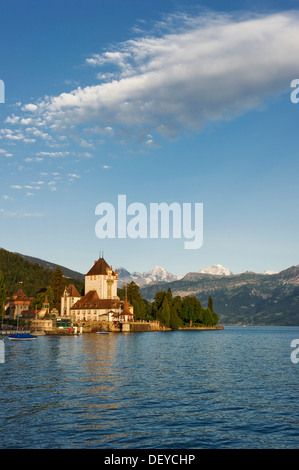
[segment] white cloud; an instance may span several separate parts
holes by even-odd
[[[33,119],[31,118],[22,118],[20,122],[20,124],[24,125],[28,125],[32,123],[33,121]]]
[[[29,111],[32,112],[37,111],[38,107],[37,105],[31,103],[29,104],[24,105],[22,109],[25,111]]]
[[[100,132],[106,129],[119,127],[140,130],[132,133],[132,137],[143,135],[143,144],[148,147],[158,145],[155,139],[146,137],[149,131],[170,138],[185,130],[200,131],[207,123],[234,118],[265,103],[266,99],[289,90],[290,80],[297,75],[298,67],[296,59],[299,55],[299,12],[283,12],[269,15],[247,15],[202,14],[197,16],[173,15],[159,25],[159,34],[146,35],[115,45],[112,50],[92,55],[85,62],[94,67],[106,67],[100,72],[102,78],[111,72],[115,78],[115,69],[119,69],[117,79],[112,78],[107,82],[75,89],[57,96],[48,97],[36,104],[31,103],[22,107],[24,111],[34,112],[34,117],[47,127],[60,132],[68,128],[74,130],[76,125],[89,125]],[[24,138],[21,134],[14,134],[7,132],[5,136],[11,139]],[[48,133],[34,132],[43,138],[50,138]],[[88,141],[81,139],[79,145],[91,145]]]
[[[42,213],[23,213],[18,216],[20,217],[43,217],[46,215]]]
[[[84,153],[80,153],[79,156],[85,158],[91,158],[93,157],[92,154],[91,154],[88,152],[82,152]]]
[[[7,150],[1,149],[0,150],[0,154],[4,155],[5,157],[9,157],[8,158],[13,156],[13,154],[6,151]]]
[[[20,118],[19,116],[15,116],[14,113],[11,117],[7,117],[4,122],[6,123],[13,124],[13,125],[19,122]]]
[[[33,157],[28,157],[23,160],[26,162],[35,162],[33,161],[40,162],[44,160],[42,159],[44,158],[40,157],[31,158]]]
[[[70,154],[66,151],[64,152],[58,151],[60,152],[47,152],[43,151],[41,152],[36,153],[37,156],[48,156],[52,158],[55,158],[64,157]]]

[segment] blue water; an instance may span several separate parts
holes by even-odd
[[[299,448],[299,365],[291,361],[291,341],[299,337],[299,327],[228,327],[219,331],[182,331],[101,335],[87,334],[76,337],[43,336],[29,342],[13,342],[5,339],[5,363],[0,365],[1,383],[0,448],[55,449],[65,448],[134,449],[178,449],[227,448],[242,449]]]

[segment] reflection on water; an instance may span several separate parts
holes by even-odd
[[[297,448],[299,415],[298,394],[298,378],[299,366],[290,362],[290,341],[299,336],[299,328],[257,327],[228,327],[219,331],[195,332],[186,331],[99,335],[92,334],[70,337],[43,336],[32,342],[5,342],[6,364],[0,364],[1,380],[1,418],[0,439],[1,447],[46,448],[230,448]]]

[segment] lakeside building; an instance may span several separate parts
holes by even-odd
[[[76,288],[73,284],[68,284],[70,285],[66,286],[62,297],[61,298],[61,316],[69,317],[71,314],[70,310],[73,305],[79,300],[81,299],[81,297]]]
[[[24,293],[22,289],[19,289],[11,298],[7,299],[7,302],[5,306],[6,313],[11,319],[15,319],[20,316],[23,312],[25,312],[29,311],[29,309],[32,299],[28,298],[26,294]]]
[[[133,307],[127,300],[121,301],[117,294],[118,272],[113,270],[108,264],[102,256],[94,264],[85,276],[85,295],[80,297],[74,286],[70,285],[66,288],[61,299],[61,316],[68,317],[72,317],[73,322],[80,323],[84,322],[95,323],[95,322],[108,323],[110,327],[115,328],[122,324],[122,330],[129,330],[129,325],[134,322],[134,316]]]

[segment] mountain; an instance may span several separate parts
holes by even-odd
[[[180,280],[166,283],[153,284],[140,288],[141,295],[149,301],[153,300],[157,291],[171,289],[173,296],[178,295],[182,297],[188,295],[196,296],[202,303],[205,308],[210,294],[213,299],[214,309],[217,313],[222,324],[273,325],[299,325],[299,264],[276,274],[269,275],[247,272],[231,276],[223,276],[200,273],[189,273]]]
[[[52,274],[58,265],[51,263],[50,264],[49,268],[42,267],[42,263],[48,263],[41,260],[10,252],[1,248],[0,249],[0,269],[4,276],[6,290],[8,297],[15,293],[21,287],[28,297],[35,297],[38,292],[51,284]],[[76,274],[75,272],[62,267],[61,268],[64,273],[68,283],[73,283],[80,293],[85,285],[77,276],[73,278],[69,276],[72,273]]]
[[[57,264],[37,258],[25,255],[18,253],[14,253],[16,254],[26,261],[30,262],[31,263],[37,264],[42,267],[51,271],[55,271],[55,270],[58,266],[62,271],[65,277],[76,279],[83,281],[84,281],[84,274],[78,272]]]
[[[135,272],[131,273],[125,269],[126,268],[121,267],[117,269],[119,282],[118,283],[120,287],[124,284],[129,283],[133,281],[140,287],[150,284],[154,283],[165,282],[171,282],[180,279],[180,277],[172,274],[167,271],[162,267],[156,266],[155,268],[149,271],[145,272]]]
[[[234,274],[228,269],[219,264],[218,264],[210,267],[208,267],[199,271],[199,273],[215,275],[220,276],[230,276]]]

